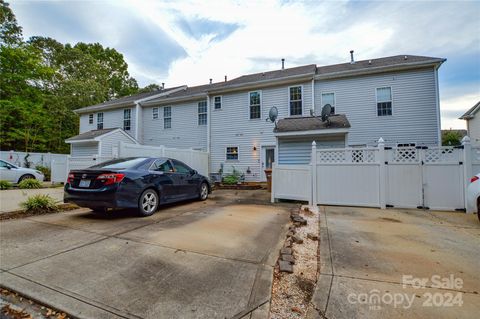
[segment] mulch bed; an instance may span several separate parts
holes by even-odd
[[[219,189],[238,190],[256,190],[265,188],[263,186],[258,184],[256,185],[247,184],[233,185],[217,184],[216,182],[215,187],[215,189]]]

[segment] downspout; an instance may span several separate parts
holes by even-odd
[[[440,114],[439,95],[439,88],[438,75],[438,71],[439,65],[434,66],[435,80],[435,87],[436,93],[435,95],[437,123],[438,127],[438,133],[437,131],[438,137],[437,135],[438,141],[438,145],[440,146],[442,145],[441,130],[441,121]]]
[[[312,102],[311,109],[312,109],[314,113],[315,111],[315,87],[314,83],[315,81],[313,77],[312,80],[312,90],[311,88],[312,94]]]
[[[210,101],[210,97],[208,93],[207,95],[207,144],[208,160],[208,164],[209,172],[207,173],[210,173],[211,169],[211,116]]]
[[[139,140],[138,135],[139,137],[139,124],[140,110],[140,106],[138,102],[135,102],[135,132],[134,137],[135,135],[135,140],[136,140],[141,143]]]

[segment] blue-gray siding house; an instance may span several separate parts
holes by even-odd
[[[76,110],[80,117],[80,134],[100,128],[118,127],[122,129],[140,144],[203,150],[210,152],[210,172],[228,171],[234,168],[244,173],[248,181],[265,181],[264,169],[270,167],[273,162],[292,164],[308,162],[313,139],[319,147],[374,146],[381,136],[390,147],[400,144],[418,145],[437,145],[441,142],[438,79],[438,69],[445,59],[419,56],[402,55],[397,56],[325,66],[310,65],[246,75],[227,81],[192,87],[184,86],[122,98],[97,105]],[[318,116],[325,104],[331,104],[335,118],[344,118],[343,127],[315,127]],[[275,124],[267,120],[271,107],[277,107],[280,120],[291,118],[308,120],[296,122],[297,128],[292,129],[291,124],[275,131]],[[81,152],[72,145],[72,155]]]

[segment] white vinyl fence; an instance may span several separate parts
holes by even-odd
[[[480,171],[480,149],[472,148],[467,137],[461,147],[425,147],[421,148],[409,147],[388,148],[384,146],[383,139],[379,139],[379,146],[375,148],[316,149],[316,145],[312,142],[312,155],[310,165],[280,165],[274,164],[272,180],[272,201],[279,199],[289,199],[308,200],[311,205],[317,204],[355,206],[379,207],[420,208],[442,210],[465,210],[465,193],[470,177]]]
[[[114,146],[115,149],[113,154],[118,154],[118,157],[139,157],[143,156],[148,157],[168,157],[177,159],[185,163],[203,175],[208,176],[209,156],[208,152],[196,151],[198,150],[185,149],[167,148],[163,146],[158,146],[160,147],[125,143],[120,142],[118,146]],[[94,155],[93,156],[79,157],[72,157],[68,156],[65,161],[52,161],[52,182],[65,182],[70,170],[86,168],[112,159],[114,157],[101,157]]]
[[[11,151],[0,151],[0,159],[7,161],[17,166],[26,167],[25,162],[27,160],[30,168],[34,168],[39,165],[51,168],[52,161],[66,161],[68,155],[66,154],[40,153],[28,152],[18,152],[13,150]],[[27,159],[25,157],[28,155]]]

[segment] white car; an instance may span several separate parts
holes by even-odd
[[[468,187],[467,190],[467,212],[477,212],[477,214],[480,221],[480,174],[478,174],[471,178],[471,182]]]
[[[44,179],[43,173],[37,170],[33,169],[19,167],[12,164],[3,160],[0,160],[0,180],[3,180],[14,183],[18,183],[25,179],[38,179],[41,183]]]

